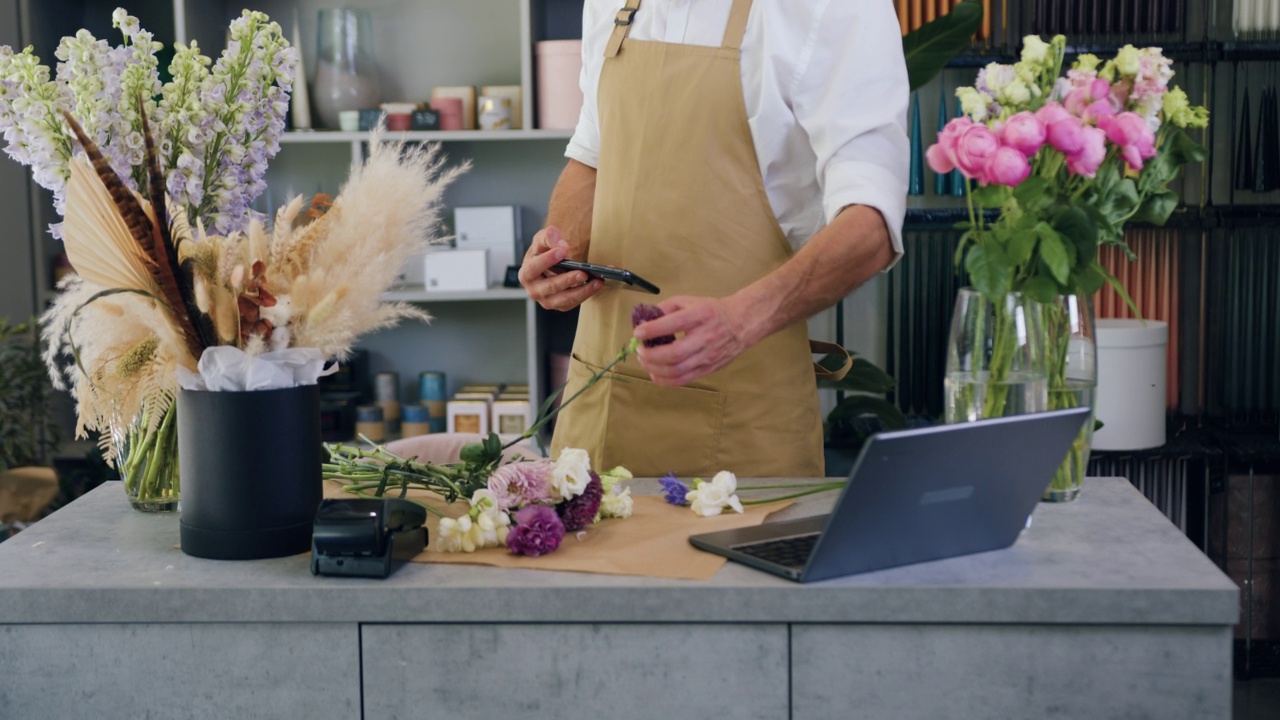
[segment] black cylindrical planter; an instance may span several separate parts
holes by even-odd
[[[191,556],[216,559],[254,559],[286,556],[309,551],[315,514],[322,497],[321,446],[318,385],[275,390],[235,392],[180,391],[177,416],[180,470],[183,487],[180,527],[181,549]]]

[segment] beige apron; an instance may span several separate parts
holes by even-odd
[[[630,21],[641,1],[631,0],[632,7],[619,11],[600,78],[597,109],[602,138],[588,261],[630,269],[661,287],[661,297],[608,287],[581,306],[565,397],[573,395],[632,338],[632,306],[678,295],[727,297],[781,266],[793,253],[770,207],[754,148],[744,104],[739,55],[752,0],[734,0],[721,48],[627,39]],[[681,388],[658,387],[632,358],[575,400],[558,417],[551,457],[567,446],[587,449],[594,468],[625,466],[638,476],[660,476],[672,471],[685,479],[728,469],[740,476],[821,476],[824,471],[821,420],[806,325],[802,321],[770,336],[725,368]]]

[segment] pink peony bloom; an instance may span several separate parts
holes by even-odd
[[[1016,114],[1008,119],[1000,133],[1003,144],[1020,152],[1027,158],[1034,156],[1045,143],[1047,136],[1047,129],[1044,122],[1034,114],[1025,111]]]
[[[1113,114],[1121,107],[1116,104],[1111,95],[1111,86],[1105,79],[1097,78],[1085,85],[1076,87],[1069,92],[1062,103],[1068,112],[1087,121],[1091,122],[1100,116]]]
[[[1068,156],[1073,155],[1081,151],[1084,143],[1083,126],[1080,120],[1065,110],[1062,106],[1055,103],[1048,103],[1037,112],[1037,117],[1045,122],[1047,130],[1046,135],[1048,143],[1054,148]]]
[[[1027,157],[1022,151],[1010,146],[1004,146],[999,149],[994,156],[987,172],[987,183],[1003,185],[1013,187],[1019,184],[1029,176],[1031,169]]]
[[[1106,133],[1097,127],[1084,126],[1081,130],[1083,138],[1082,146],[1079,152],[1067,156],[1067,166],[1070,172],[1089,178],[1093,178],[1106,156]]]
[[[499,511],[508,511],[526,504],[540,502],[549,499],[549,481],[552,465],[548,459],[528,462],[513,462],[501,466],[490,476],[487,486]]]
[[[967,116],[963,116],[950,121],[939,134],[936,143],[930,147],[926,153],[926,158],[929,165],[935,172],[941,174],[948,173],[956,168],[955,155],[956,140],[964,129],[973,125],[973,120]]]
[[[1099,121],[1099,128],[1105,132],[1108,139],[1121,149],[1122,155],[1129,167],[1135,170],[1141,170],[1144,166],[1144,160],[1156,156],[1155,135],[1144,118],[1134,112],[1126,112]]]
[[[973,124],[962,131],[955,141],[955,165],[965,177],[988,184],[987,170],[1000,147],[999,139],[990,129],[980,124]]]

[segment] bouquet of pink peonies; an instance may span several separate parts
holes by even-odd
[[[1204,160],[1207,151],[1188,137],[1186,130],[1207,128],[1207,109],[1191,105],[1184,90],[1168,85],[1173,76],[1170,60],[1157,48],[1122,47],[1115,58],[1104,63],[1092,55],[1081,55],[1062,77],[1066,40],[1059,35],[1047,44],[1033,35],[1025,38],[1021,61],[1013,65],[990,64],[980,72],[975,86],[957,89],[964,114],[947,125],[927,152],[928,164],[938,174],[957,170],[972,182],[967,196],[970,218],[958,253],[976,289],[991,299],[1021,291],[1046,304],[1062,294],[1092,294],[1108,282],[1123,290],[1097,263],[1098,244],[1123,244],[1123,226],[1130,221],[1164,224],[1178,205],[1178,195],[1168,187],[1184,164]],[[987,225],[984,210],[1000,209],[995,221]]]

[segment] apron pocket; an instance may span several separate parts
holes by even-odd
[[[638,477],[659,477],[671,472],[685,479],[695,476],[709,477],[718,470],[725,396],[714,390],[691,387],[674,388],[659,386],[648,379],[612,371],[599,382],[606,384],[608,407],[605,416],[600,419],[604,427],[603,460],[596,469],[607,469],[621,464]],[[599,369],[583,363],[595,373]]]

